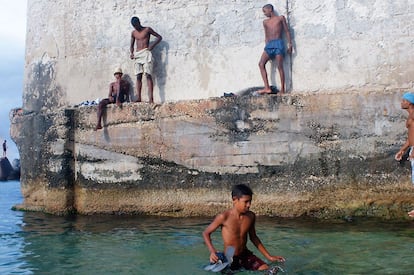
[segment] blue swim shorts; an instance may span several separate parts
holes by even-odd
[[[284,55],[285,51],[284,43],[282,39],[276,39],[268,42],[265,47],[264,50],[272,60],[276,55]]]

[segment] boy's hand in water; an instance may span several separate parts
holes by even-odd
[[[267,259],[273,262],[277,261],[278,262],[285,262],[285,259],[281,256],[271,256]]]
[[[216,263],[218,260],[219,259],[217,255],[215,254],[217,253],[211,253],[210,256],[210,263]]]

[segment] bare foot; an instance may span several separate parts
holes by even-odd
[[[256,92],[259,94],[271,94],[272,92],[273,91],[269,88],[270,89],[263,89]]]
[[[95,129],[95,131],[102,129],[102,126],[101,125],[97,125]]]

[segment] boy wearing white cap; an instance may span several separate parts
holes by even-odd
[[[105,107],[109,104],[116,103],[119,107],[125,101],[128,96],[129,92],[129,84],[126,80],[122,79],[123,72],[121,68],[116,68],[114,72],[114,76],[116,80],[114,82],[110,83],[109,90],[108,98],[101,100],[98,106],[97,118],[98,118],[97,124],[95,130],[102,129],[102,123],[101,125],[103,111]]]

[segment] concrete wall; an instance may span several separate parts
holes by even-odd
[[[323,217],[372,216],[387,218],[407,218],[406,212],[414,206],[414,200],[408,162],[396,162],[393,157],[405,140],[405,111],[399,109],[401,93],[367,92],[356,95],[346,93],[304,94],[284,97],[272,96],[255,97],[245,96],[165,103],[159,106],[146,104],[125,104],[122,109],[115,106],[107,108],[104,130],[94,131],[96,123],[96,107],[65,108],[43,113],[17,113],[13,118],[12,134],[21,152],[22,174],[22,189],[25,200],[22,209],[61,213],[73,210],[83,214],[104,213],[139,213],[178,216],[199,215],[212,215],[230,205],[229,191],[234,183],[244,183],[253,187],[255,194],[254,210],[259,214],[292,217],[306,215]]]
[[[128,0],[106,1],[56,0],[52,1],[28,0],[28,16],[24,108],[30,110],[48,109],[105,97],[115,66],[122,66],[127,76],[133,83],[135,78],[129,58],[130,18],[135,15],[141,18],[142,24],[153,28],[165,38],[154,50],[155,63],[155,101],[160,102],[215,97],[227,92],[235,92],[251,87],[263,85],[257,66],[264,44],[262,7],[267,1],[245,0],[223,1],[162,1],[148,0],[144,1]],[[326,0],[303,1],[289,0],[275,2],[276,11],[288,17],[293,38],[294,52],[291,60],[288,56],[285,61],[288,88],[295,93],[333,91],[377,91],[412,88],[414,75],[413,24],[414,2],[407,0],[330,1]],[[278,83],[279,76],[274,72],[271,77],[273,85]]]
[[[101,1],[59,0],[51,1],[29,0],[25,82],[22,109],[13,111],[11,134],[20,151],[24,202],[21,208],[56,213],[66,213],[73,210],[83,214],[102,213],[141,213],[165,215],[212,215],[228,206],[228,192],[233,183],[246,183],[253,187],[257,201],[254,208],[259,214],[285,216],[314,215],[324,217],[355,215],[402,218],[414,204],[414,197],[406,163],[394,162],[393,155],[406,138],[405,115],[399,105],[402,91],[413,87],[414,67],[412,29],[413,1],[368,1],[283,1],[275,5],[279,12],[288,16],[295,51],[291,59],[287,58],[284,63],[291,93],[284,97],[269,96],[257,97],[246,95],[229,98],[217,98],[225,92],[235,92],[262,85],[257,64],[264,45],[261,8],[266,2],[245,0],[223,1]],[[128,103],[122,109],[112,106],[107,108],[104,130],[93,131],[96,121],[96,107],[73,108],[69,105],[105,96],[116,65],[124,68],[126,78],[133,82],[132,65],[128,58],[131,27],[129,22],[132,15],[139,16],[143,24],[151,26],[163,36],[164,40],[155,50],[155,99],[160,105]],[[279,76],[272,74],[272,83],[277,82]]]

